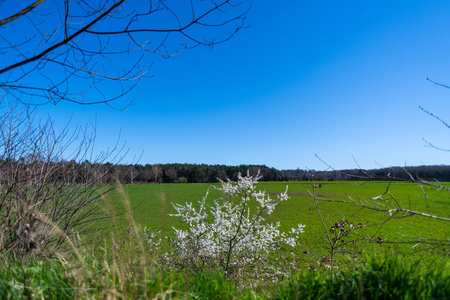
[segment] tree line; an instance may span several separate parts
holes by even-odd
[[[287,170],[280,170],[262,165],[241,165],[237,166],[177,163],[167,164],[119,164],[105,163],[77,162],[73,160],[54,162],[27,157],[19,159],[13,162],[4,160],[0,161],[0,183],[4,183],[6,173],[1,167],[16,165],[15,177],[18,182],[29,182],[33,176],[34,171],[39,169],[39,165],[47,164],[48,166],[53,165],[56,171],[51,174],[56,182],[75,183],[83,183],[88,179],[95,178],[96,184],[112,184],[116,183],[125,184],[176,183],[213,183],[230,180],[236,181],[239,173],[244,174],[249,171],[251,176],[261,175],[261,181],[351,181],[392,180],[410,180],[412,175],[415,179],[450,181],[450,166],[442,165],[436,166],[394,167],[370,170],[355,169],[324,171],[293,169]]]
[[[328,171],[304,170],[299,169],[293,170],[280,170],[280,177],[287,181],[307,181],[311,180],[320,181],[365,181],[388,180],[399,180],[410,181],[412,176],[415,179],[446,181],[450,181],[450,166],[444,165],[435,165],[431,166],[396,167],[394,167],[367,170],[359,169],[334,170]]]
[[[244,174],[249,171],[251,175],[255,176],[259,173],[262,181],[283,181],[282,175],[279,170],[262,165],[242,165],[236,166],[218,165],[196,164],[181,164],[176,163],[172,164],[154,164],[114,165],[107,165],[109,169],[108,173],[104,178],[104,182],[111,182],[111,180],[118,180],[123,184],[137,184],[160,183],[215,183],[221,181],[231,180],[236,181],[239,173]]]

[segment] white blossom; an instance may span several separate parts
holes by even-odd
[[[207,204],[207,194],[199,203],[199,209],[194,208],[191,202],[183,205],[173,203],[176,213],[171,216],[180,217],[188,226],[188,230],[183,230],[174,228],[175,236],[173,243],[176,254],[180,256],[200,258],[202,262],[209,261],[222,266],[226,272],[230,266],[247,264],[266,257],[268,253],[282,243],[295,247],[297,243],[298,235],[303,232],[304,225],[298,225],[298,228],[292,228],[287,234],[279,231],[280,224],[262,224],[265,215],[271,214],[278,203],[288,199],[287,189],[273,199],[264,191],[257,191],[255,186],[260,178],[259,174],[255,177],[250,176],[248,171],[246,176],[238,175],[238,181],[221,182],[221,187],[217,189],[223,192],[223,197],[214,201],[212,205]],[[252,212],[248,204],[252,200],[258,205],[256,211]],[[236,199],[240,200],[236,204]]]

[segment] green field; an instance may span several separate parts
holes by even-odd
[[[256,187],[273,195],[283,192],[288,184],[290,199],[279,204],[265,222],[281,222],[280,230],[287,231],[299,223],[307,225],[295,249],[283,244],[270,250],[270,254],[239,265],[240,260],[252,254],[248,252],[232,258],[237,264],[236,268],[225,269],[216,261],[223,260],[223,255],[211,260],[204,259],[201,251],[190,255],[178,255],[171,247],[170,240],[166,239],[162,248],[142,243],[142,227],[170,238],[174,233],[172,227],[179,228],[186,226],[179,218],[169,215],[176,212],[171,203],[198,202],[209,189],[209,203],[222,194],[207,184],[166,184],[115,186],[105,199],[99,212],[105,217],[96,224],[94,237],[98,239],[92,243],[90,233],[80,239],[70,240],[70,248],[59,252],[56,259],[42,260],[30,257],[22,261],[11,259],[0,266],[0,298],[13,299],[298,299],[448,299],[450,285],[450,273],[448,241],[449,236],[448,221],[414,216],[389,220],[389,214],[363,209],[347,204],[331,202],[319,202],[320,211],[328,230],[336,222],[345,219],[355,224],[361,223],[365,226],[345,237],[341,247],[336,248],[333,264],[313,197],[307,191],[314,191],[310,182],[261,182]],[[448,218],[449,196],[445,190],[424,189],[428,198],[417,184],[396,182],[390,185],[390,192],[401,205],[413,210]],[[352,182],[321,182],[321,187],[315,191],[321,198],[333,200],[364,199],[378,196],[386,191],[389,182],[356,183]],[[447,245],[435,249],[403,235],[439,240]],[[382,243],[367,241],[367,237],[380,238]],[[395,254],[413,254],[404,256]]]
[[[417,216],[413,216],[385,221],[389,218],[388,214],[360,208],[351,205],[340,203],[320,202],[319,207],[325,223],[328,229],[337,221],[344,219],[355,224],[362,223],[365,227],[357,230],[358,235],[352,234],[343,240],[347,242],[357,240],[355,244],[349,243],[339,249],[338,253],[343,254],[381,253],[386,251],[405,254],[414,253],[420,255],[425,253],[426,257],[448,255],[448,249],[441,247],[431,251],[423,251],[431,245],[419,244],[413,239],[405,236],[445,240],[450,236],[448,222]],[[181,203],[190,202],[195,204],[209,191],[210,202],[221,194],[208,184],[161,184],[157,185],[123,185],[124,193],[116,192],[107,200],[108,204],[119,217],[117,223],[119,228],[125,228],[129,226],[125,216],[124,198],[129,200],[134,221],[141,226],[170,237],[173,233],[172,227],[183,228],[183,223],[177,218],[169,215],[175,212],[171,202]],[[311,253],[317,258],[328,254],[324,232],[313,199],[308,192],[313,190],[310,182],[260,182],[257,186],[257,190],[265,190],[272,195],[283,192],[288,184],[290,199],[279,204],[272,215],[267,218],[267,222],[280,222],[282,230],[286,231],[300,223],[306,225],[304,234],[300,235],[300,245],[295,249],[289,249],[290,252],[301,254],[305,251]],[[394,182],[389,189],[391,193],[401,205],[407,208],[448,218],[448,211],[440,209],[440,204],[433,203],[432,200],[444,202],[448,207],[450,200],[448,192],[444,190],[437,191],[430,188],[425,189],[430,200],[425,198],[421,188],[415,183]],[[336,200],[363,199],[374,197],[386,192],[389,182],[321,182],[322,187],[315,192],[323,198]],[[367,236],[383,239],[383,244],[371,243],[361,240]]]

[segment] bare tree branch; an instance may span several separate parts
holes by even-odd
[[[147,62],[149,54],[167,58],[178,55],[197,46],[207,46],[211,48],[215,45],[227,41],[243,28],[248,9],[239,9],[240,3],[234,3],[230,0],[214,1],[189,1],[185,3],[172,0],[150,0],[144,4],[134,0],[100,0],[92,1],[76,0],[57,0],[40,5],[44,0],[39,0],[9,19],[0,36],[1,53],[4,59],[0,68],[0,87],[7,97],[26,104],[41,104],[65,101],[82,104],[108,104],[131,91],[139,80],[146,77],[151,63]],[[128,57],[125,64],[119,59],[122,55]],[[107,84],[115,81],[124,82],[119,85]],[[209,32],[216,34],[217,38],[211,38]],[[15,32],[16,28],[20,28],[21,32]]]
[[[429,78],[426,78],[427,81],[429,81],[434,84],[445,88],[449,88],[450,90],[450,86],[440,83],[436,82]]]
[[[73,34],[69,36],[60,42],[33,56],[17,63],[11,65],[4,68],[0,69],[0,74],[4,73],[22,66],[29,63],[33,62],[42,58],[47,54],[53,51],[62,46],[68,44],[72,40],[84,32],[89,28],[95,24],[102,19],[112,11],[123,3],[126,0],[120,0],[119,2],[111,6],[110,8],[88,24]]]
[[[19,12],[13,15],[2,20],[0,20],[0,26],[2,26],[19,18],[25,15],[31,11],[33,9],[39,5],[46,1],[47,0],[37,0],[37,1],[33,3]]]
[[[69,131],[69,125],[59,132],[54,129],[52,120],[40,122],[34,119],[29,110],[10,107],[5,104],[0,107],[0,248],[0,256],[11,255],[18,259],[33,255],[43,257],[51,257],[77,234],[91,230],[91,224],[104,217],[99,210],[102,196],[111,189],[103,186],[105,176],[110,175],[110,168],[102,163],[107,159],[111,159],[119,147],[114,147],[112,151],[93,156],[94,135],[88,129],[78,128]]]

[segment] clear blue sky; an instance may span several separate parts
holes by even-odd
[[[325,165],[315,157],[316,153],[335,168],[356,168],[352,155],[364,169],[386,166],[449,164],[450,153],[425,147],[424,138],[441,147],[450,149],[450,130],[418,109],[419,104],[450,122],[450,90],[431,84],[426,77],[450,85],[450,1],[271,1],[243,1],[252,8],[247,17],[248,29],[239,32],[235,39],[213,48],[196,48],[170,60],[152,56],[153,65],[150,71],[153,77],[145,80],[126,98],[135,104],[122,113],[101,105],[88,107],[65,103],[38,108],[41,116],[51,115],[61,127],[73,114],[73,124],[97,121],[97,151],[113,146],[119,134],[130,150],[123,162],[129,162],[143,154],[138,163],[196,163],[236,165],[243,164],[262,164],[280,169],[326,169]]]

